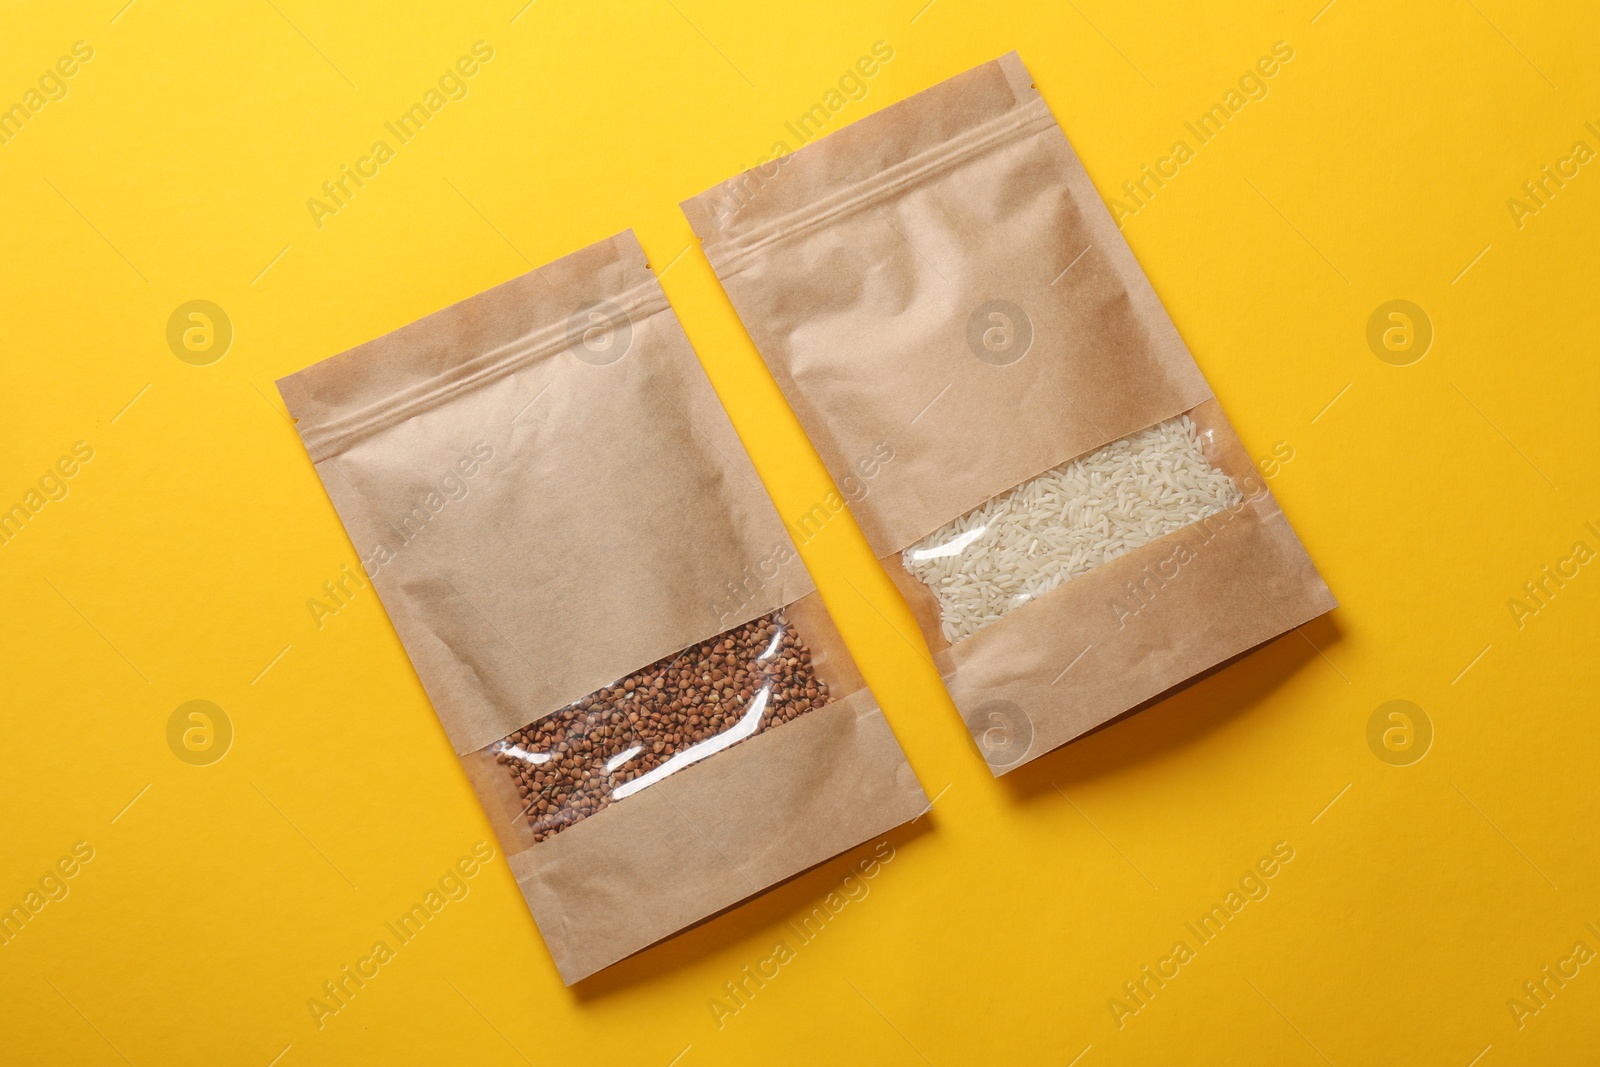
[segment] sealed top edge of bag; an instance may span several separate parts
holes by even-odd
[[[358,440],[396,424],[453,396],[571,347],[585,320],[580,313],[599,307],[607,314],[622,313],[634,321],[670,309],[667,299],[632,229],[595,243],[281,379],[276,384],[314,461],[330,459]]]
[[[707,255],[720,270],[766,244],[805,230],[926,179],[1004,142],[1055,126],[1056,121],[1017,52],[1012,52],[954,76],[786,154],[735,176],[680,204]]]

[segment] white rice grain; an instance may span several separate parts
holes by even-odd
[[[1048,471],[945,525],[902,553],[907,571],[934,590],[940,604],[944,637],[956,643],[1066,581],[1160,537],[1240,504],[1243,497],[1230,479],[1206,460],[1195,425],[1185,414],[1136,433]]]

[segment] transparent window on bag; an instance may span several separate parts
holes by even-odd
[[[1208,459],[1211,432],[1184,413],[1060,464],[965,513],[901,552],[904,569],[935,594],[943,637],[954,645],[1074,578],[1165,535],[1198,523],[1210,522],[1246,502],[1238,485]]]
[[[629,674],[587,696],[534,721],[482,750],[502,771],[500,794],[514,793],[516,801],[508,806],[510,821],[537,844],[659,782],[767,730],[774,729],[831,702],[830,688],[812,666],[812,651],[782,609],[733,628]]]

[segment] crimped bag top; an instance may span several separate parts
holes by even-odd
[[[595,244],[278,382],[317,469],[458,753],[473,751],[647,664],[810,593],[814,587],[631,231]]]

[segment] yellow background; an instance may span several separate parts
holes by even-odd
[[[96,54],[1,152],[0,505],[10,506],[80,439],[95,456],[0,554],[0,669],[5,691],[0,902],[10,907],[78,840],[95,856],[0,954],[1,1059],[85,1064],[610,1063],[1035,1063],[1532,1064],[1587,1060],[1600,1019],[1600,966],[1586,966],[1520,1027],[1506,1002],[1581,941],[1600,951],[1594,702],[1600,576],[1585,568],[1519,630],[1506,601],[1600,523],[1594,344],[1600,166],[1590,163],[1519,229],[1505,202],[1600,124],[1596,13],[1589,4],[1496,0],[1187,4],[905,2],[754,6],[725,0],[358,4],[77,1],[8,8],[0,37],[0,105],[17,100],[78,39]],[[634,227],[785,517],[794,521],[831,487],[717,286],[676,204],[759,159],[879,39],[895,53],[835,127],[1016,47],[1104,195],[1154,161],[1277,40],[1295,57],[1124,231],[1250,450],[1295,452],[1270,484],[1343,606],[1150,710],[995,782],[921,654],[909,616],[847,519],[830,524],[804,553],[936,808],[890,840],[895,859],[744,1008],[718,1026],[707,1003],[831,891],[871,843],[571,991],[560,982],[501,857],[320,1031],[305,1004],[490,829],[370,588],[318,629],[305,603],[356,558],[276,397],[273,380],[616,231]],[[321,230],[305,204],[480,38],[495,58]],[[1107,1005],[1280,840],[1295,851],[1270,888],[1120,1029]],[[164,340],[168,315],[192,298],[223,306],[237,334],[224,359],[200,368],[177,360]],[[1366,346],[1367,316],[1397,297],[1425,308],[1437,337],[1420,363],[1390,367]],[[191,767],[167,748],[167,718],[191,698],[219,704],[236,730],[225,759]],[[1436,731],[1425,759],[1392,767],[1367,746],[1367,718],[1392,698],[1419,704]]]

